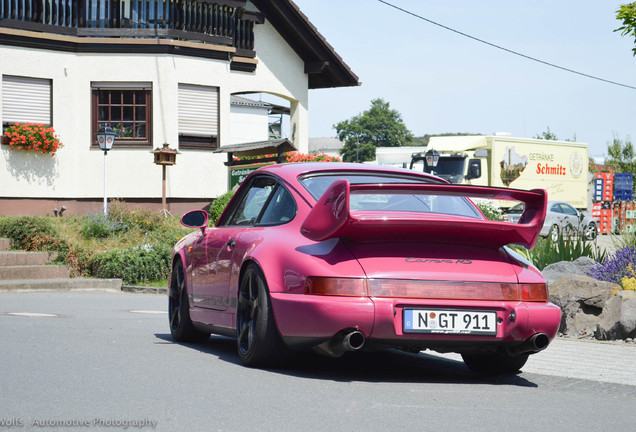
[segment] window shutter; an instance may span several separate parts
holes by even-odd
[[[9,76],[3,76],[2,81],[2,119],[3,123],[22,123],[27,122],[42,123],[50,126],[52,122],[51,113],[51,80],[43,79]]]
[[[207,137],[217,136],[218,132],[218,88],[214,87],[184,84],[179,84],[178,89],[178,126],[180,135]]]

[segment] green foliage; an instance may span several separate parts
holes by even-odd
[[[499,208],[488,201],[476,201],[475,203],[485,216],[488,220],[497,221],[503,221],[503,216],[502,212]]]
[[[379,146],[387,147],[409,145],[413,145],[413,135],[406,127],[399,112],[390,108],[389,103],[380,98],[371,101],[371,106],[369,110],[334,125],[340,140],[346,142],[340,152],[345,162],[356,162],[356,155],[359,162],[375,159],[375,148]]]
[[[611,239],[612,243],[616,250],[622,249],[634,246],[636,246],[636,232],[629,232],[625,230],[620,232],[620,236],[612,236]]]
[[[98,213],[98,214],[88,216],[83,219],[80,231],[85,238],[106,238],[116,234],[122,233],[128,230],[128,225],[124,224],[122,221],[117,219],[109,214]]]
[[[93,255],[89,262],[89,271],[92,276],[100,278],[121,278],[125,284],[135,284],[141,282],[146,282],[167,279],[170,269],[171,247],[164,245],[143,245],[145,246],[131,248],[123,250],[117,249],[100,253]]]
[[[3,218],[0,222],[0,236],[12,239],[12,247],[19,250],[34,250],[28,247],[35,237],[40,236],[45,236],[56,237],[57,234],[50,220],[46,217],[18,217],[14,218]]]
[[[543,270],[547,265],[563,261],[573,261],[582,256],[587,256],[599,263],[605,262],[607,256],[606,251],[602,250],[592,243],[586,240],[581,235],[574,238],[565,238],[560,233],[557,242],[553,242],[548,238],[539,237],[533,249],[528,250],[519,246],[513,246],[512,248],[533,263],[539,270]]]
[[[55,263],[65,264],[70,268],[72,276],[79,276],[85,274],[88,260],[90,253],[82,248],[77,246],[71,245],[67,240],[63,239],[53,226],[51,220],[46,217],[19,217],[15,218],[0,218],[0,237],[10,238],[14,249],[26,251],[41,251],[56,252]]]
[[[635,57],[636,55],[636,2],[632,2],[634,3],[622,4],[616,12],[616,18],[620,21],[622,21],[622,26],[614,30],[616,32],[620,31],[622,36],[630,36],[634,37],[634,42],[635,46],[632,50]]]
[[[607,142],[607,152],[608,156],[605,160],[605,165],[612,167],[619,173],[636,173],[636,152],[629,136],[623,142],[615,133],[612,142]],[[633,177],[633,187],[636,188],[636,174]]]
[[[0,236],[10,238],[15,249],[30,251],[57,251],[56,263],[66,264],[71,270],[71,276],[120,277],[127,283],[147,282],[166,279],[169,272],[172,246],[189,231],[180,226],[177,218],[165,218],[159,213],[144,209],[129,212],[124,203],[115,202],[110,206],[108,216],[98,215],[59,218],[39,217],[0,218]],[[111,226],[126,226],[125,236],[113,235],[122,232]],[[142,246],[127,247],[119,245],[136,243]],[[84,230],[91,239],[83,240],[85,233],[77,234]]]
[[[215,199],[210,207],[209,211],[210,215],[210,220],[212,224],[216,224],[223,211],[233,196],[235,192],[234,190],[229,190],[229,191]]]
[[[551,140],[558,140],[558,137],[551,131],[549,127],[547,127],[546,131],[542,132],[541,134],[537,134],[534,138],[536,139]]]

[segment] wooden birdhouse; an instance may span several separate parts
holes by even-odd
[[[176,164],[176,156],[179,152],[175,150],[169,148],[169,144],[164,142],[163,148],[159,149],[159,148],[155,149],[152,153],[154,154],[154,163],[158,165],[166,166],[170,166]]]

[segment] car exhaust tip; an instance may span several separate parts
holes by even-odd
[[[513,347],[508,348],[508,353],[511,355],[518,355],[528,353],[536,353],[546,349],[550,342],[550,339],[547,334],[543,333],[536,333],[529,338],[521,344]]]
[[[550,342],[550,340],[546,333],[538,333],[534,335],[527,341],[534,347],[535,351],[540,351],[546,349]]]
[[[355,330],[346,334],[343,339],[342,344],[345,351],[355,351],[359,350],[364,346],[365,342],[365,336],[359,330]]]
[[[314,347],[313,350],[318,353],[333,358],[337,358],[341,356],[346,352],[358,351],[364,347],[366,339],[363,333],[359,330],[349,328],[351,329],[345,329],[339,332],[330,339]]]

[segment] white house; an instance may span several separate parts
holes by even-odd
[[[11,151],[7,144],[0,145],[0,215],[51,214],[54,208],[66,207],[66,214],[84,214],[99,208],[104,192],[104,155],[97,145],[95,135],[101,126],[110,126],[118,133],[113,149],[106,154],[108,197],[125,200],[132,207],[142,206],[159,209],[162,193],[160,167],[154,164],[151,151],[165,144],[179,151],[175,165],[167,168],[167,209],[176,214],[193,207],[203,207],[227,189],[226,155],[213,152],[226,145],[269,138],[258,126],[268,105],[256,103],[241,115],[241,104],[231,97],[253,93],[269,93],[288,100],[290,132],[286,134],[298,150],[308,152],[308,90],[321,88],[359,85],[357,77],[291,0],[101,0],[10,0],[0,2],[0,113],[3,129],[15,123],[38,122],[53,126],[64,146],[53,157],[21,150]]]

